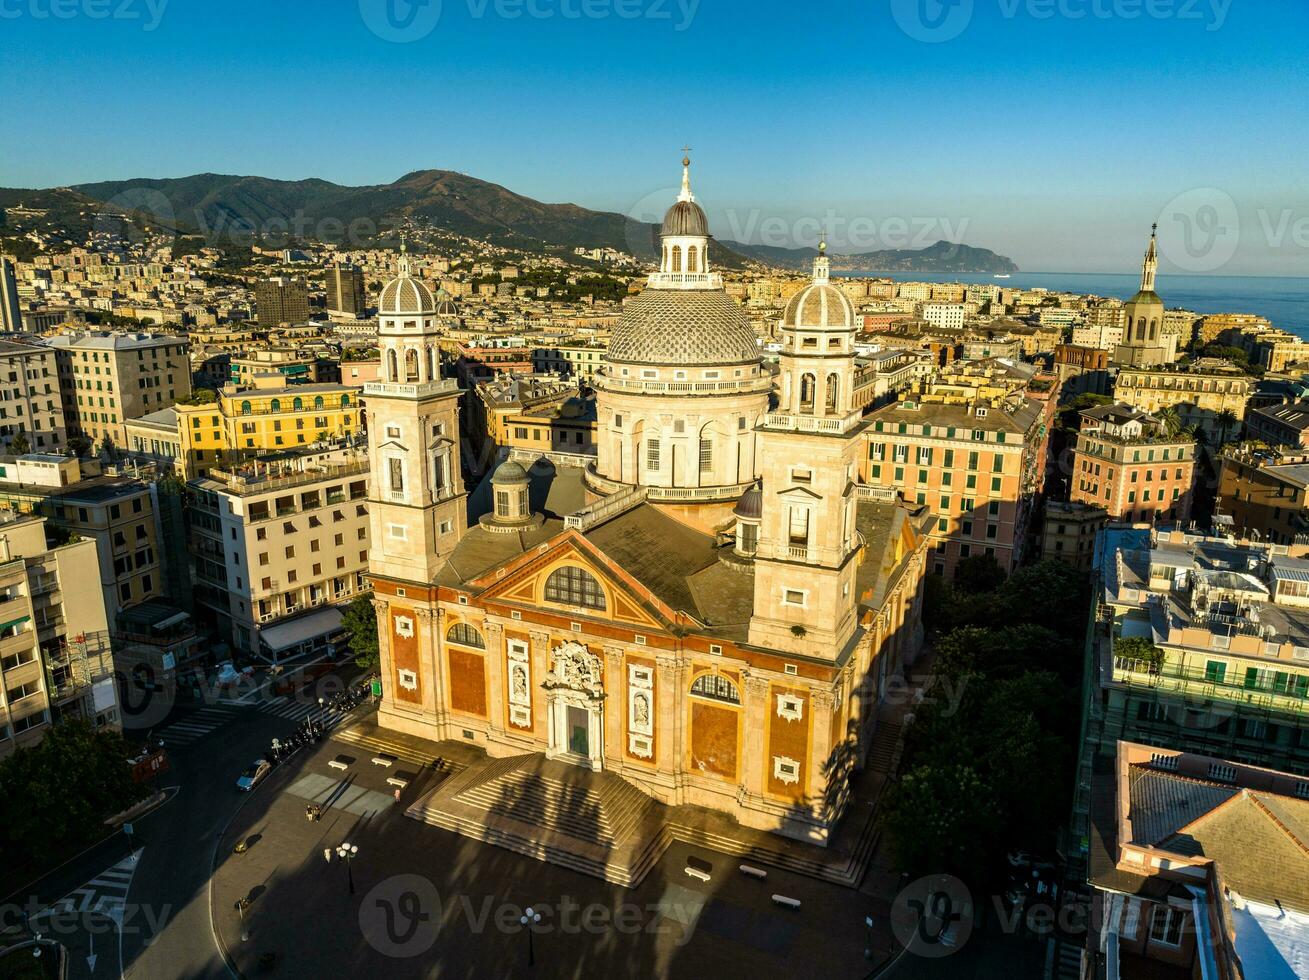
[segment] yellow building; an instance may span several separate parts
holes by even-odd
[[[207,475],[209,468],[225,466],[257,453],[302,447],[321,441],[353,438],[360,433],[363,418],[359,387],[339,384],[309,384],[288,386],[221,389],[215,401],[183,403],[126,425],[128,454],[172,462],[186,480]]]

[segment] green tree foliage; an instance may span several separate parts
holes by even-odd
[[[973,594],[993,591],[1005,581],[1005,573],[995,558],[990,555],[981,554],[962,559],[958,564],[955,579],[955,587],[962,592]]]
[[[94,729],[78,719],[53,726],[39,743],[17,750],[0,763],[0,851],[10,855],[26,855],[40,862],[97,839],[104,831],[103,820],[141,800],[148,790],[132,780],[126,743],[118,732]]]
[[[378,670],[380,662],[377,620],[377,614],[373,607],[371,595],[362,595],[355,598],[345,609],[342,625],[349,635],[349,646],[359,666],[371,671]]]
[[[1148,666],[1155,674],[1162,667],[1164,660],[1164,652],[1149,639],[1142,637],[1126,637],[1115,639],[1113,647],[1114,656],[1137,661]]]
[[[986,859],[973,848],[978,836],[991,837],[1000,825],[1001,817],[981,775],[970,765],[960,762],[942,764],[928,763],[916,766],[888,789],[883,805],[883,828],[900,867],[910,873],[944,871],[972,879],[982,871],[981,862]]]

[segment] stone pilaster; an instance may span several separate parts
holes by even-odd
[[[607,769],[620,770],[624,763],[627,744],[627,736],[625,723],[627,695],[627,679],[625,673],[625,654],[621,647],[607,645],[602,649],[606,668],[604,714],[605,745],[604,750],[604,764]]]
[[[503,738],[508,724],[507,709],[505,694],[505,649],[503,628],[499,623],[486,622],[482,629],[486,642],[488,727],[488,736],[498,741]]]
[[[767,747],[766,743],[769,682],[766,678],[744,671],[744,702],[742,716],[743,732],[755,734],[742,738],[743,752],[740,775],[743,794],[748,798],[759,798],[763,796]]]
[[[657,766],[660,774],[675,783],[679,782],[684,769],[683,760],[683,742],[684,730],[680,717],[683,704],[681,688],[686,666],[678,657],[662,655],[656,658],[656,710],[657,724],[655,729]]]
[[[388,600],[376,596],[370,601],[376,613],[379,654],[379,675],[381,679],[383,692],[381,710],[388,711],[394,708],[393,694],[395,673],[391,650],[391,627]]]
[[[547,696],[543,686],[549,670],[549,634],[542,631],[530,631],[529,636],[529,652],[533,692],[532,697],[532,711],[533,731],[543,739],[548,749],[552,736],[551,724],[553,720],[550,715]]]
[[[810,727],[811,737],[808,792],[814,805],[820,812],[827,794],[828,783],[833,776],[830,757],[832,752],[831,723],[833,700],[832,692],[827,690],[810,690],[809,695],[810,709],[812,713]]]
[[[444,687],[441,682],[437,651],[439,643],[435,634],[434,624],[437,618],[430,608],[420,607],[414,609],[419,650],[419,662],[422,680],[422,709],[428,719],[434,719],[440,709]]]

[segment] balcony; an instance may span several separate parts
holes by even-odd
[[[369,382],[364,385],[364,396],[376,396],[420,398],[445,394],[458,393],[460,389],[457,379],[444,379],[436,381],[410,384],[379,382]]]
[[[648,380],[611,377],[602,372],[595,376],[595,385],[599,389],[617,392],[664,394],[707,395],[722,393],[737,394],[772,391],[773,379],[769,375],[746,377],[722,381],[705,381],[697,382]]]
[[[1112,683],[1173,695],[1198,708],[1209,702],[1218,702],[1298,717],[1309,714],[1309,681],[1296,682],[1305,675],[1292,670],[1264,670],[1268,678],[1262,683],[1247,682],[1244,677],[1211,674],[1203,669],[1173,666],[1166,663],[1156,671],[1141,662],[1115,657],[1107,672]]]
[[[852,429],[862,421],[862,417],[856,413],[845,417],[835,417],[812,415],[796,415],[780,413],[770,413],[764,416],[764,428],[778,429],[786,431],[809,432],[824,434],[843,434]]]

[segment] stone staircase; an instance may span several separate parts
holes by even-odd
[[[874,772],[889,773],[894,771],[898,766],[902,725],[898,722],[883,718],[878,725],[867,759],[867,768]]]
[[[483,809],[491,816],[500,816],[570,836],[586,842],[617,846],[627,840],[653,803],[649,797],[619,777],[608,774],[591,774],[586,783],[549,774],[537,766],[523,764],[522,758],[494,760],[483,771],[482,778],[454,796],[458,802]]]

